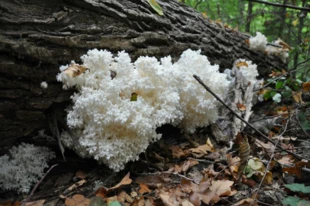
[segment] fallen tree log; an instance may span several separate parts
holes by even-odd
[[[55,77],[59,70],[60,65],[68,64],[72,60],[79,61],[80,56],[92,48],[105,49],[115,53],[124,49],[134,59],[142,55],[161,57],[171,55],[175,60],[185,50],[189,48],[196,50],[201,49],[202,54],[206,55],[213,64],[219,64],[221,69],[231,68],[234,61],[239,58],[251,60],[258,65],[260,74],[265,75],[272,69],[277,68],[281,69],[286,67],[279,58],[250,50],[244,41],[250,37],[238,31],[225,27],[220,24],[213,23],[192,9],[175,1],[157,1],[163,9],[164,16],[158,15],[145,0],[123,0],[119,1],[103,0],[57,0],[51,1],[43,0],[13,1],[5,0],[0,3],[0,20],[1,24],[0,37],[0,117],[1,121],[0,128],[0,147],[3,154],[18,138],[31,135],[43,128],[49,127],[47,117],[49,112],[55,105],[60,104],[64,106],[68,103],[73,90],[63,90],[61,84],[57,82]],[[40,84],[44,81],[48,83],[48,89],[41,88]]]

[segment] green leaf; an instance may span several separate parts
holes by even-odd
[[[283,199],[282,202],[282,204],[292,206],[310,206],[310,202],[305,200],[303,200],[299,198],[291,196],[287,196],[289,197]]]
[[[285,86],[283,93],[282,91],[282,96],[286,99],[292,96],[291,90],[292,91],[288,86]]]
[[[275,91],[270,91],[270,96],[272,97],[276,95],[278,93]]]
[[[276,89],[281,89],[284,85],[284,81],[277,81],[275,88]]]
[[[263,96],[264,100],[267,100],[271,98],[271,91],[268,91],[264,93]]]
[[[138,95],[139,94],[133,93],[131,95],[131,100],[129,101],[137,101]]]
[[[117,201],[112,201],[108,203],[108,206],[123,206]]]
[[[310,193],[310,186],[307,186],[307,187],[303,184],[294,183],[292,184],[285,184],[284,186],[294,192]]]
[[[96,197],[92,197],[90,200],[89,206],[106,206],[106,204],[104,200],[100,197],[94,196]]]
[[[255,173],[253,169],[249,166],[247,165],[245,168],[244,174],[245,173],[247,178],[251,178],[249,177],[253,176],[254,172]]]
[[[254,170],[260,170],[263,166],[263,164],[260,160],[256,159],[249,159],[248,163],[248,167],[249,166]]]
[[[164,15],[163,12],[162,8],[161,7],[156,1],[157,0],[147,0],[147,1],[154,10],[160,15]]]

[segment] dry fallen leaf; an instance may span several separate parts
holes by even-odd
[[[269,142],[265,143],[257,139],[256,138],[255,142],[258,147],[263,148],[269,153],[272,153],[274,150],[275,146],[271,143]]]
[[[179,205],[178,201],[176,200],[177,199],[173,197],[175,196],[171,196],[171,194],[167,192],[161,192],[160,191],[159,196],[164,204],[166,206],[172,206]]]
[[[175,158],[180,158],[186,156],[186,153],[183,149],[176,145],[174,145],[169,148],[172,152],[172,157]]]
[[[90,199],[86,198],[83,195],[77,194],[75,195],[71,198],[66,198],[65,203],[66,206],[88,206],[90,202]]]
[[[124,191],[121,191],[117,196],[117,200],[120,202],[127,203],[131,203],[133,202],[133,198]]]
[[[273,180],[273,176],[271,172],[269,171],[267,171],[265,177],[263,181],[264,184],[268,184],[268,185],[272,184]],[[255,174],[260,180],[261,181],[263,177],[265,172],[258,171],[258,172],[255,173]]]
[[[167,181],[165,179],[158,175],[151,175],[147,176],[141,176],[136,178],[135,181],[136,183],[140,184],[142,183],[148,185],[150,187],[158,187],[166,183]]]
[[[124,185],[128,185],[132,183],[132,179],[130,179],[129,175],[130,177],[130,172],[128,173],[127,174],[120,182],[121,183],[119,183],[113,187],[108,190],[111,190],[116,189]]]
[[[70,64],[68,68],[63,71],[66,75],[74,78],[75,77],[80,75],[86,71],[87,70],[89,69],[81,65],[75,64]]]
[[[230,172],[232,176],[236,179],[237,179],[238,167],[239,169],[240,162],[240,158],[236,156],[237,157],[232,157],[232,155],[230,154],[228,154],[226,155],[229,167]]]
[[[302,99],[302,92],[301,91],[297,92],[292,91],[292,95],[295,102],[298,103],[303,104],[304,103]]]
[[[237,63],[236,66],[238,68],[242,67],[243,66],[248,67],[248,64],[246,62],[242,61],[241,61]]]
[[[174,165],[174,169],[173,167],[174,172],[180,173],[178,172],[186,172],[191,168],[196,165],[200,163],[197,160],[193,159],[189,159],[187,160],[180,165]]]
[[[110,188],[101,187],[97,189],[96,193],[95,191],[96,196],[102,197],[102,198],[106,197],[106,196],[110,191],[120,188],[121,186],[128,185],[132,183],[132,179],[130,179],[130,171],[118,184]]]
[[[293,156],[288,154],[289,155],[286,155],[282,156],[282,158],[278,160],[277,160],[280,164],[285,165],[289,165],[293,163],[295,159],[294,158]]]
[[[72,185],[68,188],[66,190],[64,193],[66,194],[68,191],[73,191],[71,190],[75,189],[80,186],[86,183],[88,181],[84,180],[81,180],[77,182]]]
[[[241,200],[238,202],[232,205],[233,206],[252,206],[250,205],[254,206],[258,206],[257,201],[256,199],[255,201],[251,198],[247,198],[242,200]]]
[[[21,205],[19,201],[12,202],[11,200],[1,201],[0,199],[1,203],[0,201],[0,206],[20,206]]]
[[[26,206],[43,206],[45,202],[45,200],[36,200],[38,201],[28,202],[24,205]]]
[[[148,186],[149,185],[143,184],[145,183],[140,183],[139,186],[140,186],[139,193],[142,195],[146,193],[152,192],[151,191]]]
[[[246,111],[246,105],[238,103],[237,104],[237,108],[241,111]]]
[[[238,170],[237,179],[238,183],[242,175],[244,170],[247,164],[249,158],[250,152],[250,146],[248,142],[247,136],[245,135],[243,135],[242,141],[239,147],[239,152],[240,162]]]
[[[310,90],[310,82],[306,82],[302,84],[303,88],[303,92],[309,92]]]
[[[220,199],[221,196],[231,196],[235,194],[236,194],[237,191],[233,190],[232,192],[231,187],[234,183],[233,181],[225,180],[219,180],[217,181],[212,181],[211,185],[208,190],[202,198],[203,202],[207,204],[212,203],[217,203]]]
[[[84,171],[80,170],[76,172],[76,177],[80,179],[85,179],[87,175]]]
[[[200,158],[198,157],[203,157],[203,156],[208,154],[208,152],[214,152],[214,148],[212,148],[207,142],[206,144],[199,146],[198,147],[189,149],[189,150],[194,156]]]
[[[289,167],[283,168],[282,169],[283,172],[287,172],[287,173],[296,175],[299,178],[303,177],[302,176],[302,167],[307,166],[305,167],[310,167],[310,162],[305,162],[301,161],[296,163],[295,164],[293,167]]]

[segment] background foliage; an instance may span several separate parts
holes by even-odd
[[[196,9],[203,14],[206,18],[210,18],[212,20],[219,20],[233,28],[238,28],[239,31],[248,33],[255,36],[255,32],[259,31],[265,35],[270,42],[279,38],[286,42],[294,48],[291,52],[289,64],[291,68],[299,62],[309,58],[310,18],[309,12],[301,10],[283,7],[268,5],[256,2],[241,0],[178,0]],[[268,0],[269,3],[283,4],[287,4],[299,7],[310,7],[308,0]],[[304,68],[309,67],[309,64],[304,64]]]

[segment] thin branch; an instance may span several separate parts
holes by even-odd
[[[44,174],[44,176],[40,179],[32,190],[30,194],[23,203],[22,206],[24,206],[27,202],[31,200],[31,199],[34,194],[34,193],[38,187],[45,178],[54,167],[58,166],[58,164],[54,164],[56,165],[51,166],[48,171]]]
[[[277,140],[275,145],[276,147],[274,147],[272,153],[268,162],[266,166],[266,168],[264,174],[260,183],[257,190],[256,194],[254,196],[252,203],[249,205],[252,206],[255,201],[257,197],[257,194],[261,187],[263,183],[270,166],[272,160],[273,160],[275,153],[276,148],[279,143],[283,134],[286,132],[288,125],[289,122],[292,116],[292,114],[289,119],[287,121],[285,125],[285,127],[283,131],[279,136],[278,140]]]
[[[194,9],[196,10],[199,4],[202,3],[202,0],[199,0],[195,6]]]
[[[248,1],[260,3],[273,6],[278,7],[290,8],[292,9],[306,11],[310,12],[310,8],[306,7],[300,7],[289,4],[283,4],[268,2],[260,0],[246,0]]]
[[[193,75],[194,78],[210,93],[220,102],[233,114],[244,123],[252,129],[263,137],[266,141],[270,142],[283,151],[288,152],[286,153],[290,154],[296,158],[300,160],[305,159],[305,158],[298,155],[285,149],[269,138],[264,134],[257,129],[251,124],[244,119],[233,110],[219,97],[207,86],[203,83],[203,82],[197,75]]]

